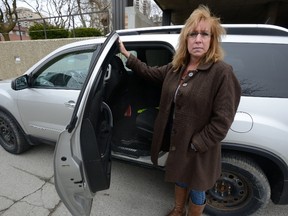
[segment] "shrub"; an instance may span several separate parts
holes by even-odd
[[[75,28],[74,31],[75,37],[86,37],[101,36],[103,35],[101,30],[99,29],[94,28],[90,28],[78,27],[80,28]],[[70,37],[74,37],[73,32],[73,30],[71,30]]]
[[[37,23],[35,24],[29,28],[29,32],[30,38],[33,40],[42,39],[46,39],[63,38],[68,38],[69,34],[69,31],[62,27],[55,26],[50,24],[43,24]],[[46,32],[46,37],[48,38],[45,38],[45,30]]]

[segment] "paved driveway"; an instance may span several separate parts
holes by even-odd
[[[0,146],[0,216],[71,216],[59,198],[54,188],[53,173],[53,152],[54,148],[50,146],[38,146],[25,153],[20,155],[13,155],[6,152]],[[150,169],[129,164],[118,161],[113,161],[111,189],[105,191],[99,192],[94,199],[91,216],[139,216],[143,215],[156,216],[164,216],[173,204],[173,185],[169,184],[163,182],[163,172],[158,170]],[[276,206],[270,203],[266,210],[258,213],[254,215],[269,216],[273,215],[282,216],[287,215],[288,210],[288,206]]]

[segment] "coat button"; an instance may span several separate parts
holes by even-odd
[[[175,146],[171,146],[170,149],[170,151],[175,151],[176,149],[176,147]]]
[[[187,86],[187,83],[183,83],[182,85],[183,87]]]
[[[193,72],[191,72],[187,75],[190,77],[192,77],[194,75]]]

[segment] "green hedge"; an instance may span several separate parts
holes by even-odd
[[[62,38],[68,38],[69,34],[69,32],[68,30],[61,27],[56,26],[48,24],[47,26],[46,24],[44,29],[44,24],[40,24],[39,23],[35,24],[29,28],[29,35],[32,40],[42,39],[46,39],[45,36],[45,30],[47,39]]]
[[[35,24],[29,28],[29,34],[31,39],[33,40],[42,39],[46,39],[45,36],[45,29],[46,31],[46,35],[47,39],[62,38],[74,37],[75,34],[75,37],[88,37],[99,36],[103,35],[102,31],[98,29],[94,28],[75,28],[74,31],[70,31],[64,28],[48,24],[47,26],[46,24],[44,29],[44,24],[41,24],[37,23]]]
[[[73,34],[73,30],[71,30],[70,34],[72,35],[69,37],[74,37],[74,35],[75,33],[75,37],[88,37],[99,36],[103,35],[101,30],[94,28],[84,28],[79,27],[74,29],[74,34]]]

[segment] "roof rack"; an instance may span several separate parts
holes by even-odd
[[[183,26],[184,25],[177,25],[173,26],[164,26],[148,27],[131,29],[119,30],[117,30],[117,32],[120,36],[129,35],[134,35],[151,34],[179,34]]]
[[[272,36],[288,36],[288,29],[278,26],[266,24],[223,24],[223,26],[226,30],[227,34],[242,35],[253,35]]]
[[[222,25],[226,30],[227,34],[240,35],[252,35],[273,36],[288,36],[288,29],[281,27],[273,25],[263,24],[224,24]],[[183,26],[184,25],[177,25],[173,26],[165,26],[149,27],[130,29],[121,30],[117,30],[117,32],[120,36],[129,35],[133,35],[154,34],[179,34]]]

